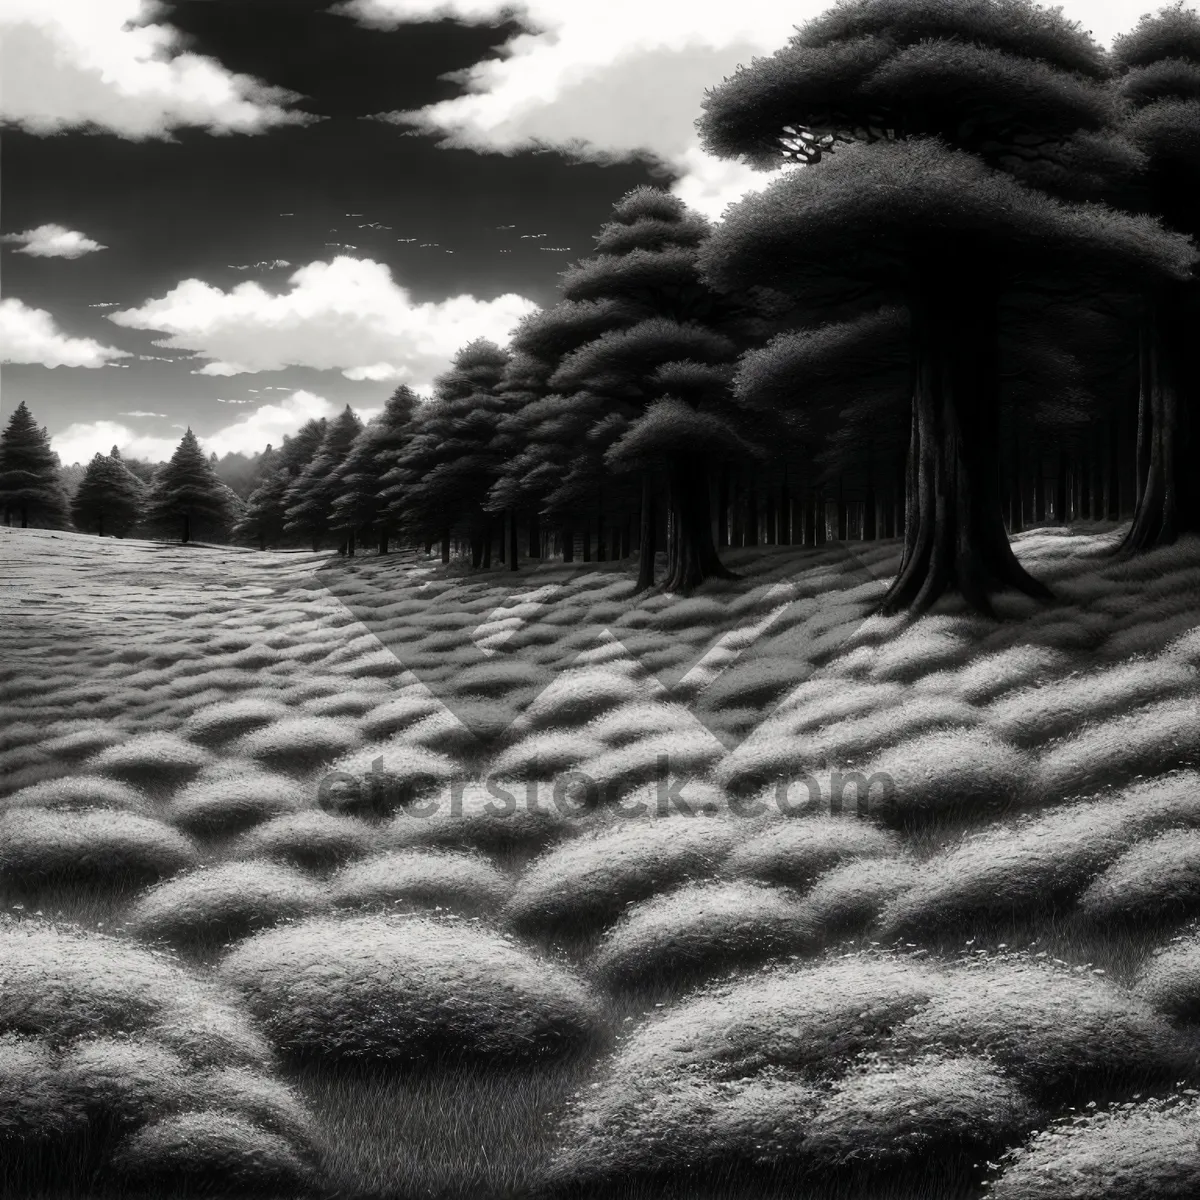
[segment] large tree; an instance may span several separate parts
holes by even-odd
[[[145,524],[157,533],[178,532],[181,543],[186,544],[196,537],[215,539],[225,536],[236,517],[235,494],[217,478],[209,460],[200,448],[193,432],[189,427],[169,461],[157,470],[146,501]]]
[[[287,532],[310,539],[314,552],[318,549],[322,538],[330,531],[334,503],[338,493],[337,472],[363,427],[363,422],[348,404],[338,417],[329,422],[316,453],[288,485],[284,496],[285,514],[284,528]]]
[[[1200,322],[1200,277],[1195,270],[1185,279],[1163,279],[1148,293],[1142,319],[1142,370],[1138,448],[1138,504],[1130,530],[1120,549],[1127,554],[1174,541],[1180,533],[1200,533],[1200,483],[1195,464],[1200,445],[1200,347],[1196,344]],[[1148,156],[1149,164],[1131,198],[1135,207],[1161,216],[1171,228],[1195,237],[1200,234],[1200,14],[1178,4],[1142,18],[1132,31],[1115,39],[1112,53],[1120,71],[1118,88],[1132,110],[1124,128],[1134,144]]]
[[[97,453],[87,467],[71,502],[71,515],[76,528],[82,531],[95,531],[99,537],[107,534],[122,537],[136,527],[140,519],[145,498],[145,488],[140,479],[125,467],[114,447],[114,453],[108,456]]]
[[[317,453],[324,438],[328,423],[325,418],[314,418],[305,423],[295,435],[286,436],[278,450],[268,447],[262,466],[262,480],[248,498],[246,508],[234,531],[235,540],[245,544],[257,544],[262,550],[283,540],[286,515],[285,498],[290,485]]]
[[[69,528],[68,499],[59,475],[60,463],[50,444],[46,430],[37,425],[23,400],[14,411],[0,439],[0,501],[7,524],[14,513],[19,517],[21,527]]]
[[[717,287],[743,286],[751,280],[788,291],[808,307],[812,320],[845,319],[893,302],[909,311],[912,413],[904,562],[883,608],[922,611],[947,589],[957,589],[979,610],[989,612],[988,592],[1007,586],[1048,595],[1017,563],[1004,534],[997,481],[998,365],[1001,304],[1018,277],[1052,280],[1067,271],[1095,287],[1102,274],[1114,288],[1187,274],[1191,249],[1153,223],[1063,199],[1098,193],[1139,168],[1142,156],[1111,130],[1119,109],[1104,82],[1108,69],[1101,48],[1057,10],[1043,10],[1025,0],[848,0],[802,27],[783,50],[742,70],[707,96],[699,126],[707,150],[764,168],[795,160],[809,164],[738,204],[701,253],[707,277]]]

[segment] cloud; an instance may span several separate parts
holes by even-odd
[[[220,456],[233,452],[252,454],[263,450],[268,443],[278,446],[286,435],[293,434],[310,419],[335,417],[344,406],[305,390],[297,390],[273,404],[267,404],[208,435],[197,434],[197,439],[206,454],[215,452]],[[65,464],[90,461],[96,452],[107,454],[113,445],[117,445],[122,455],[156,462],[169,459],[180,439],[141,435],[123,423],[106,420],[77,422],[51,437],[51,446]],[[382,410],[378,407],[354,409],[365,422]],[[165,415],[141,413],[122,413],[127,416]]]
[[[414,110],[373,115],[419,133],[437,135],[441,146],[504,154],[555,149],[571,160],[605,163],[647,158],[674,179],[670,189],[691,206],[717,220],[729,203],[768,186],[779,173],[752,171],[736,161],[714,159],[702,153],[693,123],[700,114],[704,92],[757,56],[768,56],[787,42],[795,27],[828,8],[830,0],[800,0],[788,5],[775,0],[692,0],[687,5],[657,0],[349,0],[331,10],[370,28],[392,30],[406,24],[451,17],[465,24],[494,25],[513,17],[525,27],[501,48],[500,54],[443,77],[464,86],[467,94]],[[1065,0],[1065,13],[1104,40],[1136,24],[1145,0]]]
[[[144,418],[151,417],[165,418],[167,414],[141,410],[130,410],[119,413],[119,415]]]
[[[538,307],[533,301],[512,293],[487,301],[465,294],[434,302],[413,303],[408,290],[394,282],[389,267],[371,260],[337,256],[330,262],[317,261],[300,268],[289,277],[289,290],[275,296],[253,281],[236,285],[227,292],[194,278],[183,281],[163,297],[146,301],[141,307],[107,314],[107,319],[129,329],[166,331],[170,336],[154,344],[175,349],[189,349],[208,362],[194,373],[212,377],[279,370],[289,366],[339,370],[351,380],[406,381],[421,389],[448,368],[455,352],[465,343],[483,336],[503,345],[520,318]]]
[[[158,0],[5,0],[0,9],[0,69],[4,82],[0,116],[37,135],[50,135],[73,129],[111,132],[128,139],[169,138],[174,127],[197,126],[215,133],[258,133],[279,125],[309,122],[318,118],[288,109],[297,94],[230,71],[212,57],[182,51],[180,35],[172,26],[157,20],[168,11]]]
[[[60,366],[98,368],[117,358],[130,357],[128,352],[102,344],[92,339],[69,337],[58,328],[51,314],[45,310],[28,307],[17,298],[0,299],[0,361],[8,363],[39,364],[52,368]]]
[[[61,225],[50,223],[19,233],[0,236],[0,242],[11,243],[23,243],[16,252],[36,257],[58,257],[71,259],[108,248],[77,231],[72,231]]]

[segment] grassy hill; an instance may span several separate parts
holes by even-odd
[[[184,1194],[191,1188],[352,1197],[657,1196],[1167,1197],[1199,1194],[1200,919],[1200,542],[1189,540],[1123,564],[1106,557],[1117,534],[1108,526],[1019,534],[1017,556],[1056,592],[1052,604],[1003,595],[993,623],[944,600],[920,622],[871,615],[900,556],[895,542],[730,551],[738,580],[711,582],[690,598],[634,592],[621,563],[535,564],[476,573],[409,556],[349,560],[0,529],[8,576],[0,601],[0,1183],[19,1195]]]

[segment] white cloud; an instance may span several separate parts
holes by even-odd
[[[0,237],[0,242],[22,244],[16,252],[36,257],[58,257],[72,259],[107,248],[80,232],[71,230],[61,225],[49,223],[30,230]]]
[[[163,297],[146,301],[141,307],[107,314],[109,320],[127,328],[166,331],[170,336],[154,344],[175,349],[187,349],[210,361],[193,373],[212,377],[279,370],[290,365],[337,370],[353,380],[406,381],[418,388],[429,386],[434,376],[446,370],[455,352],[465,343],[481,336],[504,345],[520,318],[538,308],[534,302],[511,292],[488,302],[465,294],[434,302],[414,303],[407,289],[395,283],[387,266],[371,260],[337,256],[331,262],[315,261],[290,275],[288,290],[275,296],[256,282],[240,283],[227,292],[196,279],[184,280]]]
[[[173,128],[198,125],[216,133],[258,133],[275,126],[316,119],[287,109],[297,95],[242,74],[232,73],[211,57],[181,51],[178,31],[158,19],[169,11],[157,0],[5,0],[0,9],[0,116],[38,135],[54,134],[69,129],[100,129],[134,140],[169,137]]]
[[[93,368],[102,367],[115,358],[130,357],[128,352],[102,344],[92,339],[69,337],[58,328],[51,314],[45,310],[29,307],[16,298],[0,299],[0,360],[7,363],[40,364],[50,368],[61,366]]]
[[[165,418],[167,414],[143,410],[130,410],[119,413],[119,415],[134,417],[152,417]]]
[[[254,412],[207,435],[197,434],[197,439],[206,454],[214,452],[221,456],[232,451],[250,454],[263,450],[268,443],[278,446],[286,435],[293,434],[310,419],[333,418],[345,407],[306,390],[297,390],[275,403],[263,405]],[[123,423],[106,420],[77,422],[51,437],[51,446],[65,464],[76,462],[86,463],[98,452],[106,454],[116,444],[123,456],[158,461],[169,459],[180,439],[141,435]],[[379,407],[354,409],[365,422],[382,411]],[[120,414],[128,416],[164,416],[160,414],[133,412]]]
[[[333,10],[380,30],[449,16],[467,24],[494,24],[514,14],[527,29],[504,45],[501,58],[484,60],[448,77],[467,88],[467,94],[411,111],[376,116],[440,137],[442,146],[508,154],[550,147],[573,159],[606,163],[640,157],[656,160],[677,177],[670,190],[715,220],[732,201],[768,186],[779,173],[753,171],[736,162],[711,158],[701,152],[693,121],[700,115],[703,93],[755,57],[769,55],[784,45],[797,26],[830,7],[830,0],[800,0],[788,5],[775,0],[690,0],[482,0],[349,0]],[[1114,34],[1133,26],[1145,8],[1145,0],[1064,0],[1066,15],[1107,43]]]

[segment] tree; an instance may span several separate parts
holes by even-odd
[[[409,386],[401,384],[389,398],[382,413],[367,424],[356,437],[345,459],[336,471],[336,496],[332,506],[330,524],[332,529],[346,535],[349,552],[353,553],[356,534],[372,532],[376,535],[380,554],[387,553],[391,526],[385,515],[385,506],[380,497],[383,477],[394,465],[413,432],[413,416],[421,402],[419,397]]]
[[[1200,277],[1194,269],[1185,279],[1164,279],[1147,295],[1141,329],[1141,379],[1137,453],[1138,501],[1133,522],[1118,552],[1126,555],[1174,541],[1181,533],[1200,533],[1200,481],[1194,468],[1200,441],[1200,354],[1195,333],[1200,326]],[[1160,215],[1171,228],[1196,238],[1200,230],[1200,15],[1178,4],[1143,17],[1135,29],[1115,39],[1112,53],[1120,71],[1118,88],[1132,110],[1124,128],[1133,143],[1148,156],[1149,167],[1130,199],[1134,208]]]
[[[149,528],[161,532],[178,531],[181,543],[186,544],[198,536],[216,539],[224,537],[236,517],[235,496],[217,477],[200,447],[194,434],[189,427],[169,461],[157,471],[146,501],[145,522]]]
[[[318,549],[321,538],[329,531],[333,505],[337,492],[337,471],[363,427],[362,422],[348,404],[340,415],[328,424],[319,447],[310,460],[288,485],[284,495],[285,515],[284,530],[311,538],[314,551]]]
[[[797,160],[811,164],[734,206],[700,254],[706,279],[721,289],[756,281],[790,292],[817,320],[848,319],[891,302],[907,309],[913,387],[904,558],[883,610],[923,611],[946,590],[959,590],[977,610],[990,613],[989,592],[1009,585],[1040,597],[1050,593],[1019,566],[1005,538],[997,483],[998,363],[1001,304],[1019,274],[1051,281],[1065,273],[1133,291],[1148,280],[1186,275],[1193,251],[1153,222],[1062,199],[1098,192],[1138,168],[1142,156],[1109,130],[1116,116],[1102,51],[1058,10],[1041,10],[1027,0],[966,0],[952,5],[921,0],[848,0],[800,29],[785,49],[740,71],[707,96],[699,125],[706,150],[764,167]]]
[[[114,454],[107,456],[97,453],[87,467],[71,503],[71,513],[74,524],[81,531],[93,530],[101,537],[107,533],[121,538],[139,523],[145,498],[145,488],[140,479],[125,467],[114,447]]]
[[[262,465],[262,480],[248,498],[245,511],[234,530],[234,539],[243,544],[257,544],[262,551],[284,538],[285,510],[285,497],[289,486],[317,453],[325,436],[327,422],[325,418],[310,419],[294,436],[286,436],[278,452],[268,446],[269,458],[265,453]]]
[[[21,527],[70,528],[68,500],[59,475],[60,464],[57,455],[52,451],[47,431],[37,425],[23,400],[14,411],[0,439],[0,499],[7,524],[14,512],[19,516]]]

